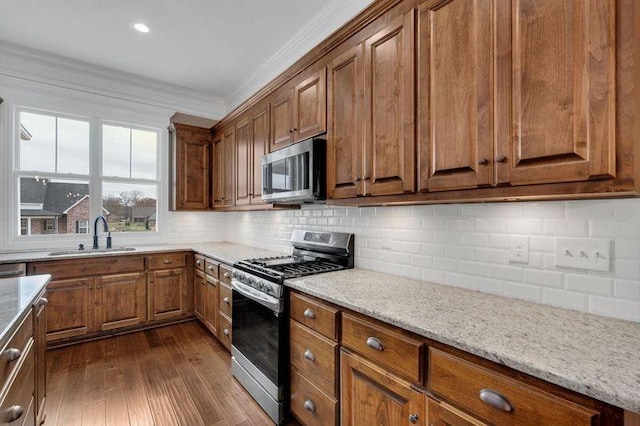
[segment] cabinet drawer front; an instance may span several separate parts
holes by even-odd
[[[147,268],[150,270],[186,267],[186,253],[167,253],[165,254],[155,255],[146,257]]]
[[[230,319],[223,314],[220,313],[219,316],[218,339],[227,350],[231,350],[232,328],[232,323]]]
[[[429,348],[429,378],[428,383],[430,390],[460,407],[493,423],[500,424],[552,424],[556,426],[569,425],[588,425],[597,424],[599,415],[596,411],[578,405],[532,387],[434,348]],[[481,391],[483,391],[483,399],[490,401],[495,405],[507,403],[502,409],[496,408],[480,398]],[[510,405],[512,411],[502,411]]]
[[[290,321],[290,362],[294,366],[307,378],[327,394],[334,397],[336,396],[338,344],[301,325],[295,321]]]
[[[372,360],[402,374],[416,383],[421,381],[421,363],[423,344],[419,341],[373,323],[344,313],[342,324],[342,337],[343,345],[350,348]]]
[[[19,371],[10,385],[5,397],[0,404],[0,424],[17,424],[15,425],[23,424],[24,416],[28,414],[32,401],[35,388],[35,356],[32,344],[29,344],[19,367]],[[24,413],[16,421],[11,422],[9,409],[15,406],[20,406]]]
[[[204,269],[207,274],[215,278],[218,278],[219,268],[219,263],[214,261],[210,259],[205,259],[205,267]]]
[[[126,256],[106,256],[102,258],[88,259],[74,259],[59,261],[53,261],[33,263],[29,264],[29,275],[40,274],[52,274],[52,280],[56,280],[75,277],[82,277],[113,274],[118,273],[135,272],[144,270],[144,258],[140,257]]]
[[[219,267],[219,278],[221,281],[230,285],[231,283],[232,276],[232,272],[230,268],[224,265],[220,264]]]
[[[291,300],[290,317],[295,320],[304,325],[337,342],[337,320],[339,311],[333,308],[295,293],[291,293],[290,302]]]
[[[232,316],[232,288],[222,283],[220,283],[219,289],[220,293],[219,298],[220,296],[219,311],[224,314],[231,318]]]
[[[31,311],[22,322],[21,324],[7,344],[0,353],[0,391],[4,388],[5,380],[9,377],[11,373],[20,362],[26,353],[27,346],[33,334],[33,319]]]
[[[337,424],[337,411],[338,405],[336,400],[326,395],[319,389],[303,377],[296,369],[291,369],[291,411],[306,425],[316,425],[325,426]]]
[[[205,269],[205,265],[206,261],[204,257],[204,256],[196,254],[194,257],[194,266],[196,270],[204,271]]]

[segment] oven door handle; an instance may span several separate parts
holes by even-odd
[[[282,305],[280,300],[265,294],[255,294],[252,288],[241,283],[236,280],[232,280],[232,288],[243,296],[251,300],[264,306],[277,313],[282,313],[283,311]]]

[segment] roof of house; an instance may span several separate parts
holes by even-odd
[[[20,193],[20,199],[21,203],[39,203],[43,204],[43,211],[49,211],[61,216],[68,208],[86,196],[89,192],[89,185],[84,183],[53,182],[46,179],[26,178],[21,178]]]
[[[143,207],[135,206],[137,207],[132,207],[132,217],[133,219],[138,218],[144,218],[146,219],[155,214],[157,208],[152,206],[148,207]]]
[[[50,211],[46,210],[26,209],[21,209],[20,211],[21,217],[39,217],[43,218],[48,217],[57,217],[61,216],[60,214]]]

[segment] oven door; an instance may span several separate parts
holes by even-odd
[[[232,280],[233,293],[232,328],[232,340],[233,352],[238,352],[243,356],[238,358],[244,362],[251,362],[251,366],[242,366],[249,372],[256,369],[266,377],[272,384],[260,383],[266,389],[275,387],[280,389],[287,381],[287,341],[286,319],[281,300],[259,292],[235,280]],[[272,395],[276,400],[279,396]]]

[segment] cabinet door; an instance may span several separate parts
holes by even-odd
[[[364,123],[365,131],[364,157],[366,166],[364,171],[365,191],[366,195],[388,195],[414,192],[415,186],[414,96],[414,14],[413,10],[404,16],[400,16],[376,34],[365,41],[364,65],[365,77]]]
[[[270,153],[293,143],[293,135],[294,131],[293,120],[293,90],[289,89],[274,98],[270,107],[271,125]]]
[[[322,69],[303,81],[294,88],[294,100],[293,105],[294,125],[293,129],[294,133],[294,143],[326,131],[326,71],[323,67]]]
[[[219,299],[219,281],[209,276],[206,279],[204,303],[204,312],[205,326],[216,336],[218,335],[218,331]]]
[[[575,181],[615,177],[615,139],[616,131],[615,108],[615,2],[608,0],[584,0],[566,1],[544,0],[518,0],[511,2],[498,2],[499,14],[503,20],[501,27],[511,30],[511,65],[500,71],[511,77],[511,99],[507,98],[502,101],[503,110],[510,111],[511,130],[509,147],[503,141],[496,155],[505,161],[498,166],[499,181],[508,181],[513,185]]]
[[[146,321],[145,308],[146,295],[145,286],[145,273],[132,273],[100,277],[96,279],[95,306],[95,318],[97,331],[103,331],[140,324]]]
[[[341,355],[341,418],[343,426],[349,426],[381,424],[390,426],[401,425],[426,425],[425,418],[425,395],[413,389],[410,383],[355,355],[350,354],[342,350]]]
[[[269,112],[268,107],[264,106],[252,116],[252,135],[253,147],[250,178],[250,204],[263,204],[262,197],[262,157],[268,153],[269,129]]]
[[[47,342],[90,334],[94,331],[94,278],[75,279],[51,281],[47,286],[46,296],[49,302],[46,316]]]
[[[205,308],[204,310],[205,303],[206,285],[206,281],[205,274],[200,271],[196,271],[194,278],[194,314],[204,323]]]
[[[224,190],[225,178],[224,157],[225,153],[224,148],[224,139],[222,134],[221,134],[214,137],[212,144],[212,163],[213,167],[212,174],[212,202],[214,207],[222,207],[224,203]]]
[[[161,320],[184,316],[186,311],[185,298],[186,270],[182,268],[179,269],[162,270],[150,272],[148,276],[148,292],[149,314],[148,316],[150,320]]]
[[[363,141],[362,137],[363,71],[363,51],[364,45],[360,44],[334,59],[329,66],[328,73],[328,127],[327,150],[327,172],[328,198],[351,198],[363,194],[362,177],[363,162],[362,157],[362,151]]]
[[[224,153],[224,169],[223,200],[223,206],[228,207],[234,205],[235,199],[234,191],[235,183],[235,146],[236,142],[235,137],[235,126],[231,125],[224,130],[224,141],[223,145]]]
[[[478,420],[456,409],[445,403],[439,403],[431,398],[427,398],[428,425],[433,426],[484,426],[485,424]]]
[[[40,425],[44,420],[44,411],[46,400],[46,386],[47,382],[46,365],[46,306],[48,302],[47,298],[42,298],[34,305],[34,325],[33,330],[34,336],[35,362],[35,408],[37,421],[36,424]]]
[[[237,121],[235,135],[236,135],[235,166],[235,174],[236,178],[235,193],[235,205],[245,205],[250,203],[250,175],[251,169],[250,165],[251,155],[251,131],[249,116]]]
[[[206,210],[210,208],[210,162],[211,158],[210,149],[210,135],[206,129],[193,129],[188,126],[176,125],[176,137],[177,141],[176,158],[176,209]]]
[[[419,99],[418,104],[419,166],[419,191],[430,191],[471,188],[493,184],[493,77],[494,68],[492,35],[495,30],[495,20],[492,13],[493,4],[492,0],[453,0],[446,2],[438,0],[428,0],[419,5],[418,36],[419,49],[418,64]]]

